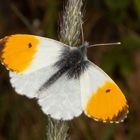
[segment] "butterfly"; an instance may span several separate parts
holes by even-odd
[[[44,113],[51,116],[52,118],[60,120],[70,120],[82,114],[83,112],[89,117],[99,121],[112,123],[114,122],[118,123],[123,121],[126,117],[128,113],[128,106],[127,101],[125,97],[120,89],[110,77],[101,69],[89,60],[88,60],[86,52],[89,45],[87,42],[83,43],[80,47],[75,47],[67,45],[55,40],[43,37],[25,34],[16,34],[14,35],[7,36],[0,40],[0,59],[2,63],[9,71],[10,82],[12,86],[18,94],[26,96],[30,98],[36,98]]]

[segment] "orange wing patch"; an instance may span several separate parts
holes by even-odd
[[[100,121],[119,122],[123,120],[126,116],[128,112],[128,107],[127,102],[123,94],[119,88],[115,83],[106,81],[107,82],[94,93],[93,93],[88,102],[86,108],[86,112],[85,112],[88,116]]]
[[[24,35],[16,34],[18,35],[14,35],[3,38],[5,39],[0,40],[0,46],[1,50],[0,54],[0,58],[2,62],[6,67],[12,71],[19,73],[22,72],[27,69],[30,65],[32,61],[33,57],[35,54],[37,50],[37,46],[39,42],[39,41],[35,36],[31,35]]]

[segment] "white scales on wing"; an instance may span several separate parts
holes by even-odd
[[[57,119],[69,120],[73,118],[74,117],[79,116],[82,112],[83,109],[82,109],[81,105],[80,84],[79,80],[75,79],[68,79],[66,75],[64,74],[57,80],[58,81],[54,83],[47,89],[42,89],[40,94],[39,95],[39,103],[42,107],[43,112],[50,115],[54,118]]]
[[[65,75],[61,76],[57,81],[48,87],[46,88],[44,87],[40,92],[39,90],[41,87],[58,69],[53,66],[48,66],[50,67],[46,67],[34,72],[29,74],[16,74],[12,72],[10,72],[11,81],[10,79],[10,81],[16,92],[22,95],[32,98],[36,97],[37,98],[40,105],[41,106],[44,113],[47,114],[51,115],[53,118],[67,120],[71,119],[74,117],[79,116],[82,112],[81,102],[80,91],[80,84],[79,80],[71,79],[67,79],[67,76]]]

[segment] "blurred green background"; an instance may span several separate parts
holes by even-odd
[[[128,100],[130,108],[130,112],[127,119],[123,123],[117,124],[106,124],[97,122],[82,115],[70,122],[70,136],[71,140],[140,140],[140,0],[86,0],[84,13],[84,35],[86,40],[91,43],[89,44],[122,41],[122,46],[108,46],[92,48],[88,49],[88,55],[90,60],[99,66],[112,77],[124,92],[125,95]],[[45,36],[56,39],[58,39],[59,29],[59,25],[65,2],[61,0],[0,0],[0,38],[1,38],[7,35],[18,33],[30,33]],[[46,117],[40,109],[35,100],[31,100],[23,96],[17,95],[11,87],[9,82],[8,73],[2,65],[0,67],[0,140],[43,140],[46,132]]]

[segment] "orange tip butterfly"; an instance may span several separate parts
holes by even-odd
[[[36,98],[44,113],[51,116],[52,118],[60,120],[70,120],[78,116],[83,112],[88,116],[96,120],[104,122],[117,122],[115,123],[122,122],[126,117],[128,112],[128,108],[127,101],[125,97],[120,89],[110,77],[102,70],[94,64],[87,59],[86,51],[89,46],[87,42],[83,43],[80,47],[72,47],[55,40],[47,38],[32,35],[20,34],[13,35],[8,36],[0,40],[0,57],[1,61],[9,71],[11,85],[14,87],[16,92],[21,95],[24,95],[30,98]]]

